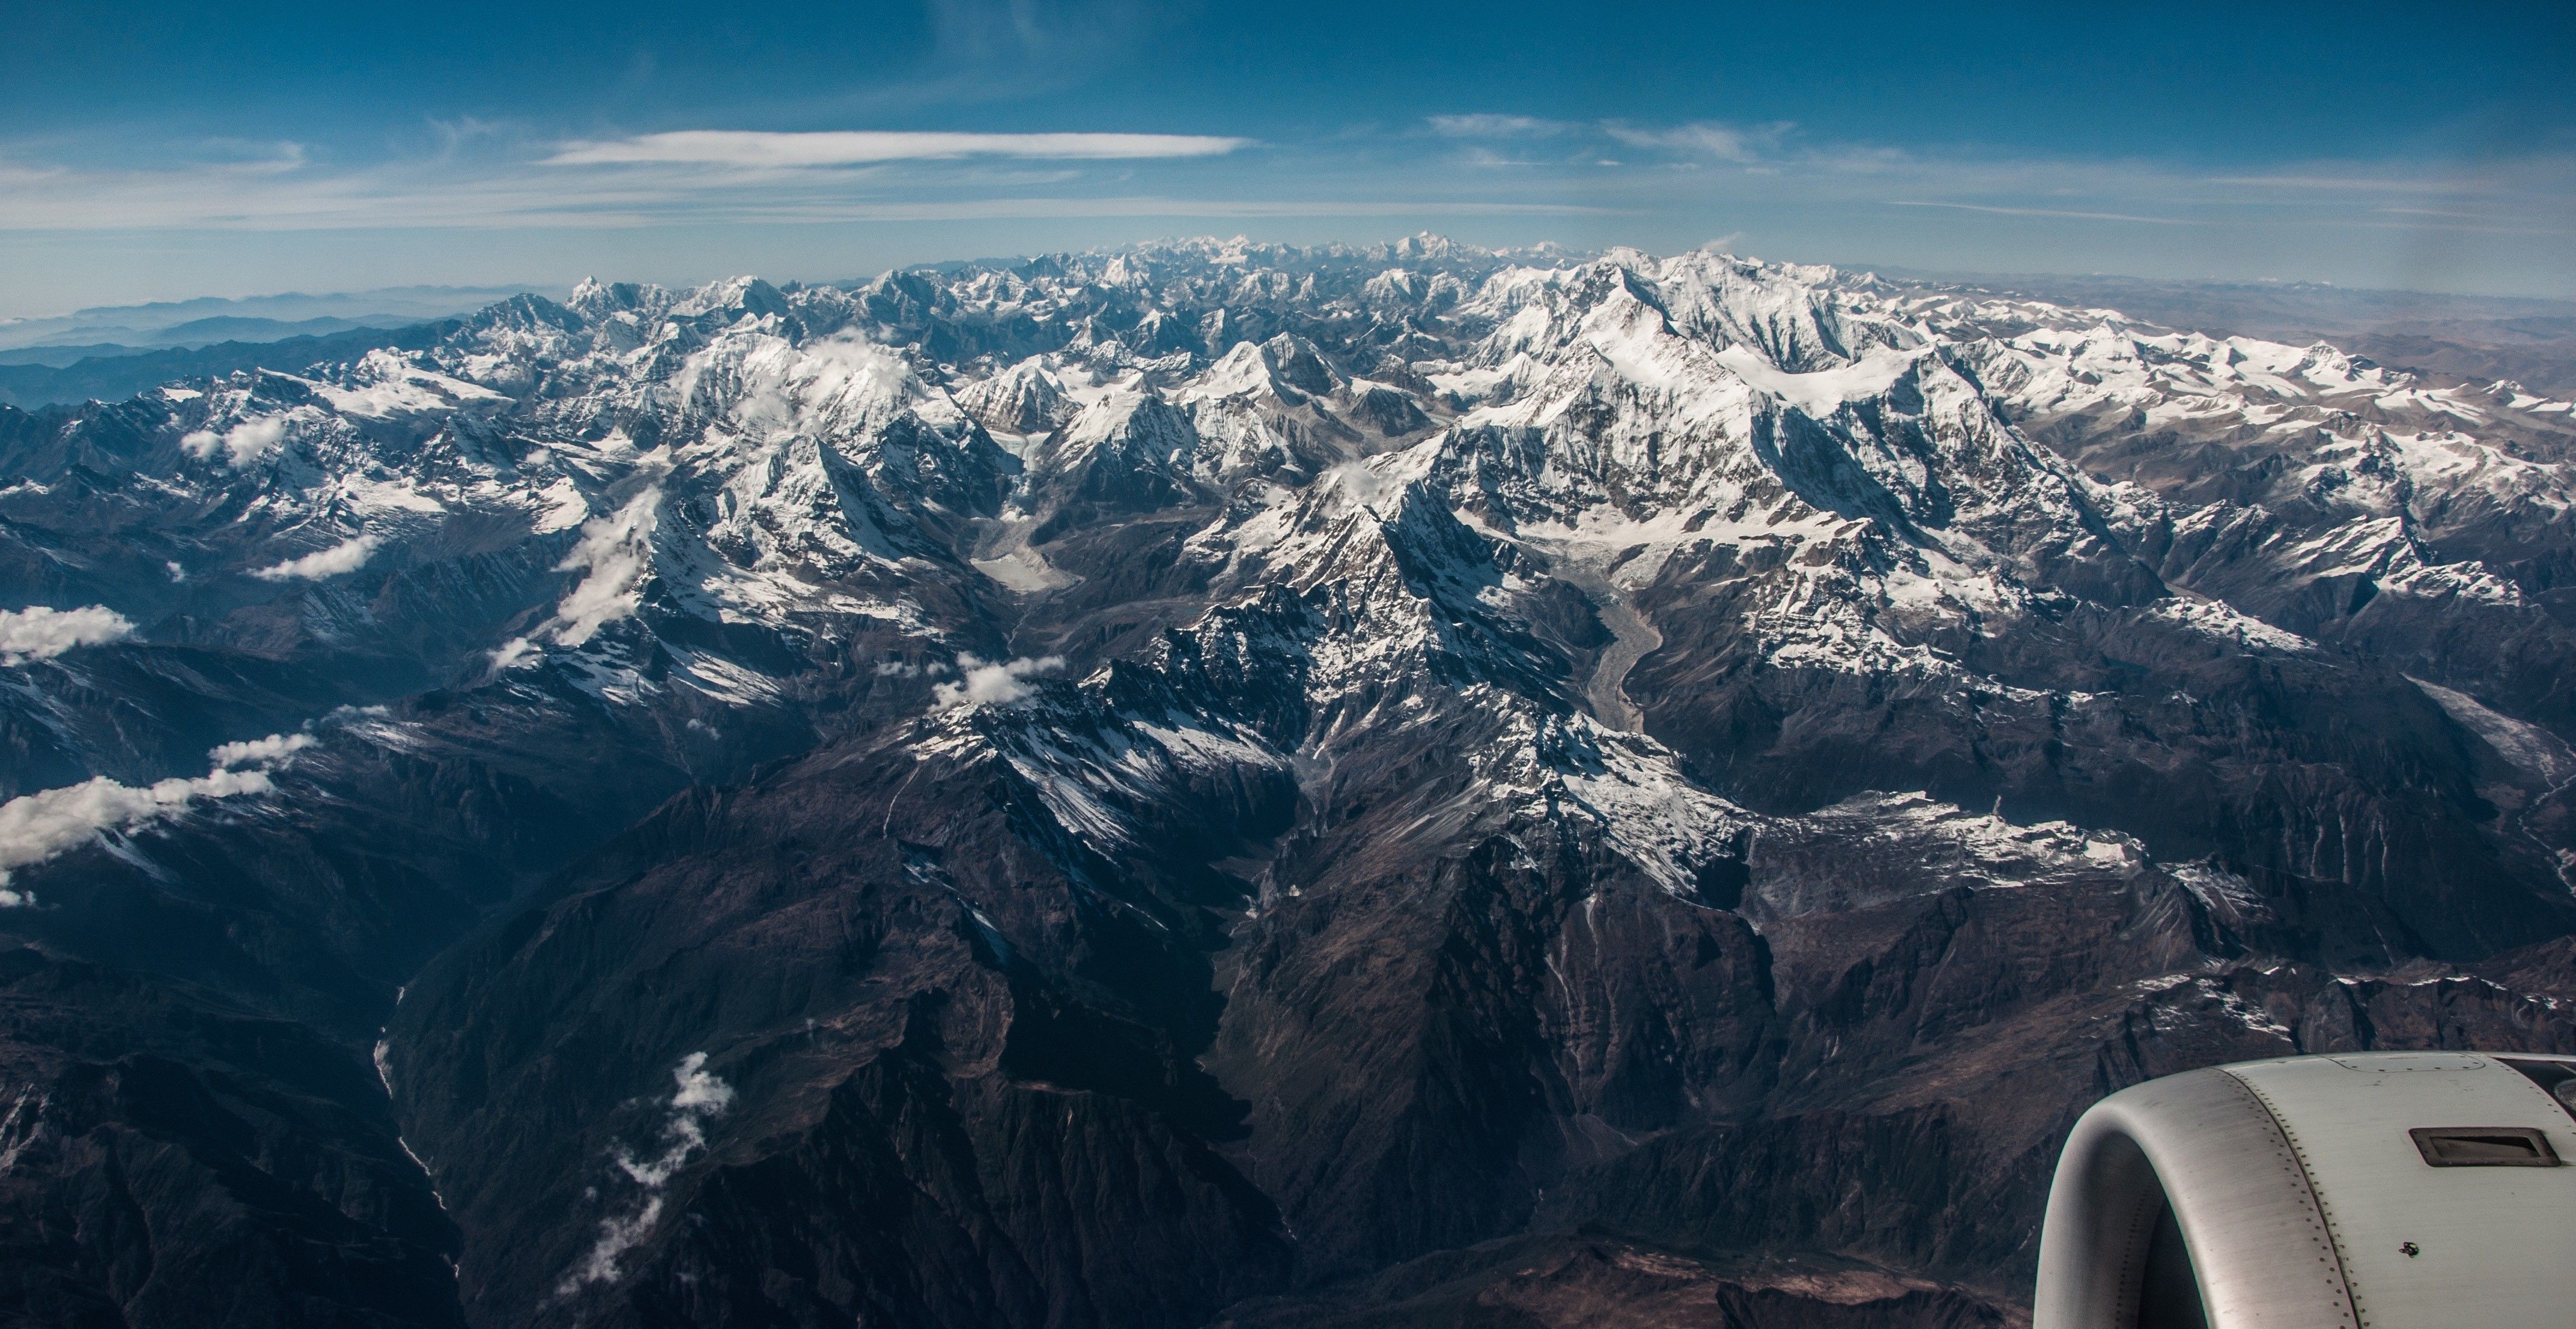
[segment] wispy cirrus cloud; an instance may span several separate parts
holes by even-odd
[[[1430,117],[1406,129],[1265,142],[1234,134],[694,129],[570,140],[521,123],[439,122],[421,152],[354,162],[289,143],[201,143],[194,160],[119,163],[117,145],[0,144],[0,231],[643,228],[667,224],[768,224],[1138,218],[1700,216],[1745,207],[1869,207],[1891,217],[1937,210],[2088,225],[2286,225],[2564,231],[2569,162],[2536,158],[2468,176],[2405,160],[2285,162],[2265,171],[2220,173],[2153,161],[1917,150],[1800,134],[1792,123],[1576,121],[1480,110]]]
[[[763,132],[759,131],[696,130],[657,133],[617,139],[568,143],[541,163],[545,165],[688,164],[767,168],[808,168],[987,156],[1071,160],[1127,160],[1221,156],[1251,145],[1252,140],[1234,136],[1079,132],[1015,133],[862,131]]]
[[[2102,211],[1993,205],[1949,201],[1898,199],[1889,201],[1890,206],[1908,208],[1927,208],[1984,213],[1994,215],[2123,222],[2159,225],[2210,225],[2205,219],[2182,218]]]
[[[38,163],[0,142],[0,232],[120,230],[294,231],[481,227],[631,229],[666,224],[893,222],[1071,219],[1536,215],[1599,212],[1601,206],[1577,200],[1463,197],[1457,188],[1406,189],[1410,181],[1342,172],[1348,194],[1282,189],[1255,164],[1208,173],[1256,142],[1236,135],[1084,132],[848,131],[782,132],[695,130],[582,140],[547,139],[478,122],[466,133],[440,123],[430,153],[350,164],[273,151],[247,162],[231,149],[190,163],[112,166]]]
[[[2273,232],[2289,229],[2344,231],[2394,230],[2545,237],[2575,235],[2565,203],[2576,191],[2576,156],[2542,153],[2486,164],[2404,159],[2286,162],[2269,171],[2217,174],[2158,159],[1911,149],[1854,141],[1819,141],[1800,134],[1795,123],[1560,121],[1506,113],[1481,112],[1428,117],[1429,132],[1464,145],[1449,159],[1463,168],[1515,167],[1534,186],[1578,183],[1585,196],[1631,214],[1648,214],[1693,198],[1723,205],[1861,207],[1892,213],[1946,211],[2082,226],[2143,226]]]
[[[2368,175],[2276,174],[2268,175],[2204,176],[2202,183],[2217,186],[2287,189],[2310,191],[2354,191],[2387,192],[2392,190],[2451,191],[2459,187],[2458,181],[2451,179],[2396,179],[2384,174]]]
[[[1200,7],[1198,0],[924,0],[922,8],[930,26],[931,48],[903,76],[856,91],[838,102],[846,110],[1007,101],[1078,86],[1138,60],[1157,34],[1187,23]]]
[[[1747,126],[1700,121],[1669,126],[1653,127],[1607,121],[1601,128],[1610,138],[1628,146],[1672,151],[1746,165],[1775,152],[1793,125],[1786,121]]]
[[[1473,138],[1549,137],[1564,133],[1577,127],[1571,122],[1511,114],[1469,113],[1431,116],[1426,122],[1434,133],[1449,137]]]
[[[1433,134],[1447,138],[1493,140],[1577,138],[1664,153],[1744,164],[1779,155],[1795,124],[1784,121],[1745,125],[1714,121],[1697,121],[1666,125],[1644,125],[1623,121],[1567,121],[1504,113],[1463,113],[1430,116],[1424,121]]]

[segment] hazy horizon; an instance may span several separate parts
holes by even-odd
[[[2540,7],[2488,4],[2432,24],[2396,5],[2255,13],[2201,4],[2098,19],[2015,5],[1960,15],[1898,8],[1834,15],[1640,6],[1610,22],[1568,5],[1305,7],[1294,15],[1117,1],[942,0],[793,15],[577,5],[538,13],[467,3],[424,14],[159,2],[132,9],[10,7],[20,54],[0,89],[0,318],[211,295],[415,285],[563,285],[588,272],[680,284],[730,272],[819,281],[968,256],[1095,249],[1206,229],[1301,245],[1434,230],[1468,243],[1673,251],[1713,242],[1766,257],[1931,271],[2299,281],[2447,293],[2576,297],[2576,111],[2570,26]]]
[[[144,311],[198,311],[217,316],[236,309],[288,302],[363,302],[382,297],[475,296],[495,300],[523,292],[553,297],[568,293],[585,280],[647,282],[676,289],[737,277],[755,277],[778,284],[857,285],[897,271],[1024,263],[1049,254],[1107,252],[1188,241],[1260,240],[1254,237],[1207,235],[1160,235],[1100,246],[921,259],[831,275],[720,269],[675,276],[645,276],[613,271],[591,271],[522,280],[412,284],[334,289],[271,289],[227,293],[209,292],[0,315],[0,329]],[[1812,257],[1786,253],[1754,254],[1726,248],[1734,256],[1770,261],[1830,266],[1846,272],[1872,272],[1907,280],[1969,284],[2021,284],[2098,281],[2288,292],[2325,291],[2356,297],[2388,297],[2550,308],[2576,306],[2576,297],[2358,285],[2321,279],[2228,276],[2193,274],[2167,276],[2108,270],[1976,270]],[[1541,240],[1531,244],[1495,247],[1524,250],[1558,246],[1570,254],[1589,255],[1604,251]],[[1378,238],[1315,242],[1311,248],[1338,242],[1356,247],[1392,243],[1406,236],[1392,234]]]

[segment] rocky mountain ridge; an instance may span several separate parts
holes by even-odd
[[[1252,1324],[1404,1304],[1412,1323],[1555,1322],[1622,1296],[1676,1323],[2009,1322],[2057,1137],[2092,1096],[2154,1073],[2295,1048],[2576,1045],[2563,939],[2576,930],[2568,404],[2509,385],[2440,385],[2336,351],[2166,330],[2094,311],[1710,253],[1511,256],[1422,237],[1361,251],[1197,241],[824,287],[605,285],[495,304],[423,349],[186,383],[82,411],[0,412],[0,556],[22,601],[0,618],[0,929],[10,932],[0,1087],[0,1306],[45,1323]]]

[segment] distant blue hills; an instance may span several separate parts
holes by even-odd
[[[430,344],[453,324],[443,320],[390,329],[365,327],[336,330],[325,336],[301,335],[263,341],[227,340],[212,344],[147,349],[119,346],[29,348],[4,355],[29,356],[81,351],[66,364],[0,361],[0,404],[31,410],[92,400],[121,401],[171,381],[224,375],[247,369],[301,370],[321,362],[354,359],[378,347],[418,348]]]
[[[461,316],[532,288],[413,286],[346,293],[292,293],[244,298],[201,297],[187,300],[84,309],[60,316],[0,321],[0,403],[31,410],[54,404],[121,400],[173,380],[220,375],[252,368],[298,370],[323,361],[354,358],[378,347],[425,344],[440,321]]]

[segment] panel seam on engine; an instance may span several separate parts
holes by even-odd
[[[2313,1236],[2321,1250],[2320,1260],[2331,1268],[2333,1285],[2341,1291],[2346,1322],[2360,1329],[2371,1329],[2365,1306],[2355,1289],[2343,1259],[2331,1209],[2315,1180],[2295,1130],[2261,1088],[2232,1070],[2220,1068],[2220,1073],[2246,1093],[2274,1127],[2285,1170],[2292,1172],[2311,1202]]]

